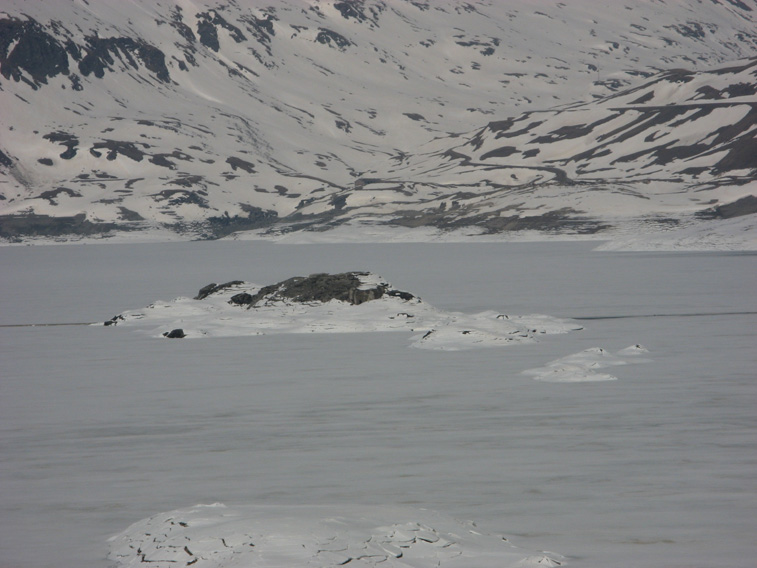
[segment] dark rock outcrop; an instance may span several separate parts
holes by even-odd
[[[46,84],[48,79],[62,73],[66,76],[69,72],[68,56],[65,48],[38,23],[34,19],[23,20],[16,18],[7,18],[0,20],[0,73],[6,79],[12,78],[16,81],[23,80],[36,90],[40,84]],[[24,71],[31,77],[31,81],[23,76]]]
[[[119,321],[125,321],[125,320],[124,316],[120,315],[113,316],[111,319],[104,322],[104,326],[113,326],[117,325]]]
[[[336,300],[355,305],[380,298],[386,294],[397,295],[401,294],[402,299],[412,299],[412,294],[390,290],[388,283],[381,283],[372,288],[365,288],[360,277],[368,274],[360,272],[346,272],[348,273],[331,274],[323,273],[311,275],[307,277],[294,277],[275,284],[263,287],[258,293],[254,295],[248,307],[255,307],[270,302],[283,301],[287,300],[304,303],[311,302],[325,302]]]
[[[183,338],[187,336],[183,330],[183,329],[178,328],[173,330],[169,332],[165,332],[163,333],[163,337],[170,338]]]
[[[233,286],[237,286],[244,283],[242,281],[236,280],[221,284],[212,283],[203,287],[199,290],[198,295],[193,299],[198,300],[202,300],[215,293]]]
[[[228,303],[238,305],[248,305],[252,303],[253,297],[251,294],[245,292],[234,295],[230,299]]]
[[[262,288],[254,294],[243,292],[233,295],[228,303],[253,308],[277,302],[323,303],[335,300],[357,305],[386,296],[397,297],[404,301],[412,300],[415,296],[411,293],[395,290],[387,283],[383,282],[371,287],[365,285],[362,278],[370,274],[365,272],[346,272],[337,274],[319,273],[305,277],[297,276]],[[200,300],[233,286],[244,284],[240,281],[232,281],[225,284],[212,283],[202,288],[194,299]]]
[[[103,78],[106,70],[112,70],[112,66],[119,60],[133,69],[139,69],[139,61],[161,81],[167,83],[171,80],[165,61],[165,54],[159,49],[141,40],[136,40],[126,37],[101,38],[97,37],[86,37],[87,45],[86,54],[79,63],[79,70],[85,77],[91,74],[98,78]]]
[[[316,41],[322,44],[336,47],[342,50],[351,45],[352,45],[352,42],[340,34],[331,30],[321,28],[316,37]]]

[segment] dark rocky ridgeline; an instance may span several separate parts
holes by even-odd
[[[37,22],[31,18],[24,20],[12,17],[0,19],[0,73],[6,79],[11,78],[16,81],[23,81],[29,84],[35,90],[42,84],[46,84],[48,79],[60,74],[69,75],[68,55],[65,48]],[[31,77],[31,81],[22,75],[24,71]]]
[[[104,322],[104,326],[113,326],[117,325],[117,324],[122,321],[126,321],[123,315],[118,314],[118,315],[112,317],[111,319]]]
[[[57,75],[62,74],[70,77],[74,90],[82,90],[80,78],[69,70],[69,55],[77,62],[79,71],[85,76],[92,74],[101,79],[107,70],[111,70],[117,59],[134,70],[142,65],[164,83],[170,82],[170,76],[165,61],[165,54],[159,49],[143,40],[126,37],[103,38],[91,36],[85,38],[86,46],[76,45],[70,38],[62,42],[47,31],[43,25],[31,18],[23,19],[11,17],[0,19],[0,73],[6,79],[25,82],[35,90]],[[52,29],[60,32],[53,22]]]
[[[386,295],[397,297],[405,301],[413,299],[413,294],[392,289],[388,283],[380,283],[372,288],[364,288],[361,276],[368,276],[367,272],[347,272],[336,274],[321,273],[303,277],[294,277],[262,288],[255,294],[241,292],[231,297],[229,303],[252,308],[274,302],[289,301],[304,303],[336,300],[355,305],[380,298]],[[219,285],[214,283],[203,287],[195,298],[200,300],[232,286],[242,284],[238,280]]]

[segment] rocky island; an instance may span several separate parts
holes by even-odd
[[[413,347],[443,350],[455,350],[533,342],[540,335],[566,332],[582,328],[569,321],[536,314],[519,316],[490,311],[471,314],[444,311],[431,306],[415,294],[397,289],[378,274],[356,271],[333,274],[322,273],[293,277],[274,284],[261,286],[240,280],[204,285],[194,298],[180,297],[167,302],[156,302],[140,310],[125,311],[104,322],[105,326],[131,327],[155,337],[176,338],[191,338],[293,333],[333,333],[399,331],[412,332],[411,343]]]

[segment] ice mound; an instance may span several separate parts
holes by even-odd
[[[492,311],[470,314],[442,311],[426,303],[414,294],[398,290],[378,275],[367,272],[349,272],[338,274],[316,274],[305,277],[295,277],[272,285],[262,286],[241,281],[207,285],[193,298],[180,297],[168,302],[156,302],[143,309],[125,311],[104,324],[131,327],[158,337],[189,338],[291,333],[338,333],[394,331],[413,332],[411,347],[441,350],[458,350],[532,342],[540,335],[562,333],[582,328],[572,322],[543,315],[511,316]]]
[[[649,362],[648,359],[638,358],[639,355],[649,351],[642,346],[638,344],[619,350],[615,355],[598,346],[555,360],[542,367],[526,370],[522,374],[531,375],[536,380],[548,382],[589,382],[618,380],[615,376],[596,370],[607,367],[635,363]]]
[[[540,566],[560,566],[561,556],[550,553],[529,553],[510,544],[504,536],[484,533],[472,521],[463,522],[432,511],[408,509],[399,507],[251,506],[229,508],[221,504],[196,506],[164,513],[139,521],[109,540],[110,548],[108,558],[118,568],[134,568],[148,565],[154,568],[175,568],[183,565],[198,568],[312,568],[348,565],[388,568],[412,567],[493,568]]]

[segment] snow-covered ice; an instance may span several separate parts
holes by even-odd
[[[0,477],[0,565],[15,568],[107,568],[110,538],[149,518],[158,523],[169,512],[205,516],[217,535],[220,508],[195,509],[196,504],[224,503],[234,516],[227,545],[237,547],[235,521],[261,519],[256,511],[312,508],[296,528],[319,527],[322,518],[376,519],[372,528],[415,522],[450,536],[454,519],[477,522],[481,548],[466,536],[465,551],[492,550],[491,534],[508,537],[498,543],[506,561],[512,552],[582,568],[742,567],[754,565],[757,455],[756,300],[753,287],[757,255],[741,252],[593,252],[594,243],[430,243],[281,245],[267,242],[229,241],[191,243],[0,247]],[[167,340],[130,328],[86,325],[162,298],[193,297],[201,285],[227,277],[266,284],[297,275],[358,269],[371,269],[444,313],[546,314],[584,326],[579,332],[548,334],[510,348],[445,351],[406,348],[414,333],[296,333]],[[535,380],[522,372],[599,346],[613,359],[651,362],[599,368],[619,380],[561,384]],[[366,537],[356,520],[353,546]],[[205,551],[227,551],[208,542]],[[440,512],[429,520],[421,510]]]
[[[110,539],[109,559],[119,568],[139,568],[147,564],[155,568],[171,568],[178,565],[199,568],[238,568],[255,566],[261,568],[334,567],[352,563],[366,567],[399,568],[452,567],[503,568],[560,566],[561,558],[555,554],[529,552],[516,548],[502,535],[488,534],[471,521],[459,521],[429,510],[382,506],[290,507],[241,506],[232,508],[216,503],[162,513],[136,523]]]
[[[636,344],[620,350],[616,354],[612,354],[600,347],[595,347],[552,361],[545,366],[526,370],[524,374],[532,376],[537,380],[548,382],[588,382],[617,380],[617,377],[607,373],[596,371],[602,368],[633,363],[650,362],[646,359],[632,358],[642,353],[646,353],[647,349],[640,345]],[[623,359],[622,356],[631,356]]]

